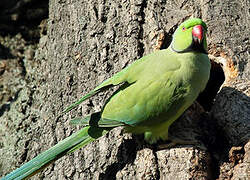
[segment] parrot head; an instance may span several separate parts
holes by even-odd
[[[173,39],[171,43],[171,47],[173,51],[180,53],[193,51],[197,52],[206,53],[207,55],[207,46],[206,37],[207,27],[206,25],[201,19],[197,18],[192,18],[183,22],[176,30],[173,36]]]

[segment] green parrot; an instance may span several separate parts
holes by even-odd
[[[71,121],[72,124],[80,124],[85,126],[80,130],[39,155],[22,166],[9,174],[2,179],[23,179],[33,175],[59,158],[74,151],[79,148],[84,146],[102,136],[114,128],[119,126],[123,126],[127,132],[137,134],[144,134],[145,140],[150,144],[155,143],[159,140],[168,140],[168,130],[170,126],[195,100],[201,91],[203,91],[209,78],[210,72],[210,61],[207,54],[207,45],[206,38],[207,26],[200,18],[191,18],[180,25],[175,32],[170,46],[166,49],[154,52],[139,59],[126,68],[116,74],[102,83],[78,101],[68,107],[64,112],[68,112],[90,97],[113,86],[120,85],[119,89],[106,101],[100,112],[96,112],[84,118],[76,118]]]

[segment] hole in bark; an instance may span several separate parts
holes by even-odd
[[[221,86],[225,80],[225,77],[224,72],[220,64],[216,63],[213,61],[211,61],[211,65],[210,76],[209,80],[205,89],[199,96],[197,99],[197,100],[203,107],[206,111],[210,111],[214,101],[214,99]]]

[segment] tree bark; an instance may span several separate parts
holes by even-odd
[[[15,102],[11,103],[9,110],[3,113],[0,123],[7,123],[3,143],[0,147],[0,155],[9,158],[5,160],[0,160],[0,173],[5,174],[31,159],[41,152],[51,147],[80,128],[69,126],[69,120],[76,116],[84,116],[92,112],[98,111],[109,96],[111,92],[101,93],[82,104],[79,108],[58,119],[58,116],[64,108],[91,90],[103,81],[137,59],[155,50],[166,46],[170,43],[172,34],[178,25],[190,16],[202,18],[208,24],[208,38],[210,58],[221,64],[225,75],[225,81],[221,87],[215,99],[210,112],[206,112],[198,102],[194,103],[170,129],[171,136],[176,136],[185,139],[198,141],[199,145],[182,145],[168,149],[158,150],[156,145],[152,146],[145,143],[142,137],[124,133],[121,128],[115,128],[105,136],[68,156],[63,157],[34,177],[34,179],[196,179],[229,179],[247,179],[249,175],[249,153],[250,125],[250,100],[249,81],[250,77],[249,44],[249,0],[203,1],[161,1],[151,0],[147,1],[139,0],[117,2],[100,0],[62,1],[50,0],[49,6],[48,34],[40,39],[39,47],[36,52],[36,63],[35,70],[30,77],[34,80],[21,90]]]

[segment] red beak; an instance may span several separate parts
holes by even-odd
[[[194,25],[192,32],[195,42],[199,41],[197,42],[201,43],[202,42],[203,36],[203,29],[202,25],[196,25],[195,27]]]

